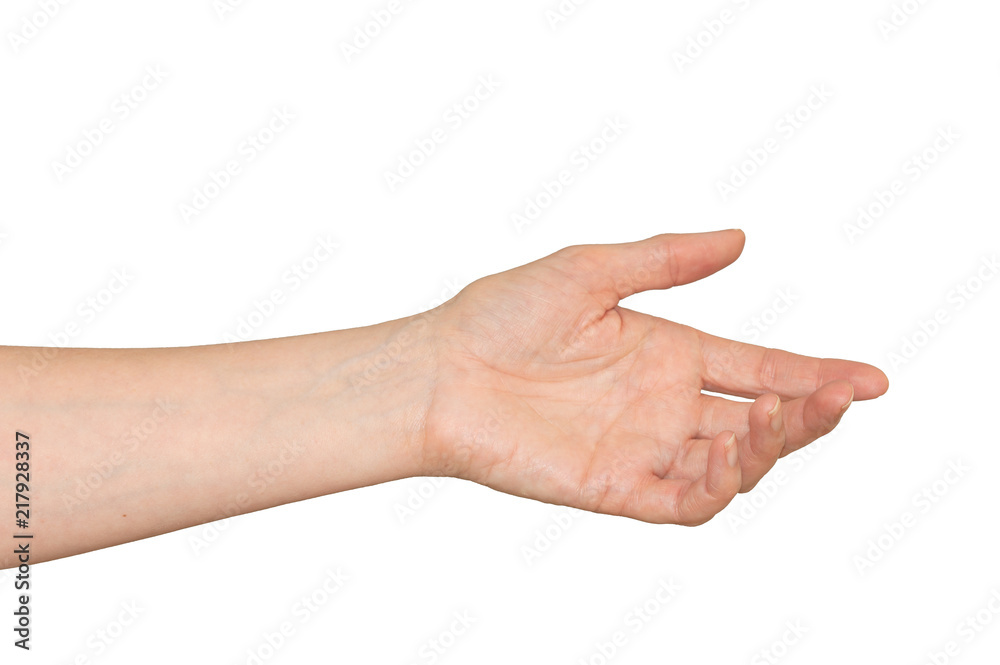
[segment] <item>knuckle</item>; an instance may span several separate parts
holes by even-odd
[[[678,273],[679,267],[676,255],[676,249],[673,242],[668,242],[665,246],[665,262],[670,280],[670,284],[675,285],[678,283]]]
[[[775,349],[766,349],[763,355],[758,372],[758,384],[767,392],[771,392],[776,384],[779,375],[780,355]]]

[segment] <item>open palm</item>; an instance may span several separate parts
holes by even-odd
[[[805,445],[833,429],[853,399],[869,399],[883,394],[889,385],[883,373],[870,365],[843,360],[817,359],[721,339],[683,325],[623,308],[619,301],[637,292],[681,285],[706,277],[734,261],[742,251],[745,236],[739,230],[700,234],[662,235],[630,244],[571,246],[533,263],[473,282],[442,309],[438,331],[441,344],[435,392],[427,418],[427,451],[436,472],[465,478],[514,495],[658,523],[701,524],[723,509],[739,491],[750,490],[780,457]],[[703,391],[753,398],[753,402],[723,398]]]

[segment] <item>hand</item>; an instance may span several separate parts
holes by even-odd
[[[807,357],[718,338],[683,325],[623,308],[618,302],[636,292],[680,286],[704,278],[732,263],[741,253],[746,237],[738,230],[698,234],[665,234],[630,244],[571,246],[527,265],[475,281],[443,307],[437,320],[439,341],[437,379],[426,417],[425,463],[430,473],[460,477],[518,496],[657,523],[702,524],[720,511],[740,492],[749,491],[780,458],[833,430],[853,399],[873,399],[888,390],[887,377],[875,367],[851,361]],[[753,403],[727,399],[703,391],[754,399]]]

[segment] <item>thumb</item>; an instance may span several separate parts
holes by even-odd
[[[741,255],[745,242],[745,235],[740,229],[688,234],[660,234],[644,240],[619,244],[587,245],[573,247],[572,259],[582,271],[581,282],[610,309],[627,296],[647,290],[666,289],[700,280],[731,264]]]

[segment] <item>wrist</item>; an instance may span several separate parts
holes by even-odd
[[[333,345],[346,349],[349,358],[337,363],[335,373],[338,396],[334,397],[338,418],[359,426],[356,434],[366,438],[364,444],[370,455],[381,461],[384,477],[378,482],[425,475],[437,475],[428,462],[427,447],[427,421],[435,390],[441,344],[434,323],[440,310],[433,309],[420,314],[371,326],[329,333],[338,336]]]

